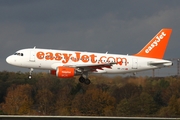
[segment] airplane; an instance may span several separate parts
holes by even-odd
[[[140,71],[155,69],[165,67],[171,66],[173,65],[172,61],[166,60],[163,59],[166,48],[171,35],[172,29],[167,28],[163,28],[156,34],[144,48],[137,53],[132,55],[126,55],[103,53],[86,52],[78,51],[59,50],[51,49],[44,49],[33,47],[35,48],[28,48],[19,50],[12,55],[8,56],[6,60],[9,64],[20,67],[29,68],[30,70],[29,75],[29,79],[33,78],[32,77],[32,73],[34,69],[44,69],[49,70],[49,74],[55,75],[60,78],[71,78],[79,74],[79,82],[89,85],[91,82],[87,75],[94,73],[106,74],[117,73],[134,73]]]

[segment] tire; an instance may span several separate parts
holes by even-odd
[[[33,77],[30,75],[27,77],[30,79]]]
[[[82,76],[79,78],[79,82],[84,83],[85,81],[85,80]]]
[[[88,79],[85,79],[84,83],[87,85],[88,85],[92,82]]]

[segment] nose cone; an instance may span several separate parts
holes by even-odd
[[[9,56],[6,58],[6,62],[9,64],[12,64],[13,62],[13,60],[11,56]]]

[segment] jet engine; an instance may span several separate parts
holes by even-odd
[[[59,68],[58,66],[56,70],[50,70],[50,74],[55,75],[60,78],[71,78],[75,76],[75,68],[69,67],[65,67],[59,66]]]

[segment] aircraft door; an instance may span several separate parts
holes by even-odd
[[[30,51],[30,57],[29,61],[31,62],[35,62],[35,51]]]
[[[138,59],[134,58],[132,60],[132,69],[138,69]]]

